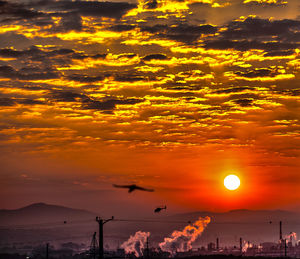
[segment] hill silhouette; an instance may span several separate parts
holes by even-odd
[[[17,225],[44,224],[43,223],[62,221],[61,222],[72,220],[71,221],[77,220],[94,219],[97,213],[95,213],[80,209],[75,209],[57,205],[52,205],[44,203],[36,203],[14,210],[0,210],[0,227],[7,227]]]

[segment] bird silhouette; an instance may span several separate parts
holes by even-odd
[[[151,192],[155,191],[153,189],[149,189],[138,186],[134,184],[130,185],[119,185],[113,184],[114,187],[119,188],[127,188],[129,193],[134,192],[132,191],[138,190]]]
[[[167,207],[165,206],[163,207],[157,207],[154,211],[154,213],[158,213],[162,210],[165,209],[166,211]]]

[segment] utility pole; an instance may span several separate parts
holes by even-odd
[[[96,221],[99,225],[99,259],[104,259],[104,255],[103,242],[103,225],[109,221],[113,220],[114,219],[113,215],[110,219],[104,220],[101,218],[97,216],[96,219]]]

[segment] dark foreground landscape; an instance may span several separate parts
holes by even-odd
[[[103,217],[110,220],[103,228],[102,235],[99,239],[99,227],[97,213],[54,205],[50,205],[42,203],[37,203],[15,210],[0,210],[0,221],[4,225],[0,226],[0,258],[6,259],[33,258],[39,259],[46,258],[66,259],[71,258],[99,258],[99,247],[103,246],[103,258],[143,258],[147,259],[174,258],[252,258],[300,258],[300,242],[297,236],[299,232],[299,214],[286,211],[263,211],[237,210],[224,213],[197,212],[173,215],[161,215],[145,218],[125,219],[117,215],[113,218]]]
[[[203,256],[191,257],[179,257],[182,259],[201,259],[199,258],[208,259],[240,259],[238,258],[249,259],[253,258],[258,259],[267,259],[286,258],[292,258],[290,257],[260,257],[244,256],[224,255],[201,255]],[[0,259],[30,259],[28,258],[36,259],[40,259],[47,258],[39,255],[31,257],[27,257],[26,255],[12,254],[0,254]],[[55,258],[64,259],[81,259],[94,258],[83,255],[73,255],[75,256],[71,256],[57,257]],[[108,259],[116,258],[118,257],[111,257]],[[160,258],[154,258],[157,259],[162,259]],[[53,257],[49,257],[49,259],[51,258]]]

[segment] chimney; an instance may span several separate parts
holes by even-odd
[[[279,222],[280,227],[280,231],[279,238],[280,242],[282,239],[282,221]]]
[[[240,238],[240,251],[242,254],[242,238]]]

